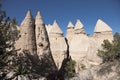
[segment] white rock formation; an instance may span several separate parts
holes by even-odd
[[[68,44],[70,44],[72,38],[74,34],[74,26],[71,21],[68,23],[68,24],[66,36]]]
[[[74,26],[71,21],[68,23],[68,29],[71,28],[75,27]]]
[[[59,26],[58,25],[56,21],[56,19],[53,24],[53,26],[50,31],[49,33],[52,34],[56,34],[63,35],[63,33]]]
[[[23,50],[28,50],[31,54],[32,55],[36,54],[36,47],[35,34],[34,27],[35,29],[34,24],[34,19],[33,19],[30,11],[28,11],[25,18],[21,24],[20,29],[20,37],[18,41],[16,41],[16,45],[15,43],[16,49],[20,49],[19,53],[20,52],[21,54]]]
[[[42,59],[46,62],[43,62],[47,65],[45,71],[48,73],[53,73],[57,70],[56,67],[56,66],[53,59],[50,48],[50,44],[49,41],[48,36],[45,25],[43,21],[39,11],[38,12],[35,19],[36,33],[36,41],[37,49],[37,53],[40,59]],[[44,67],[46,66],[41,66]]]
[[[94,30],[95,33],[100,32],[104,32],[109,31],[107,32],[112,32],[112,29],[104,22],[100,19],[99,18],[96,24],[96,26]]]
[[[108,39],[110,41],[114,40],[113,39],[112,29],[104,22],[103,21],[99,19],[96,24],[94,31],[94,38],[98,40],[95,41],[97,41],[99,45],[104,41],[102,40]]]
[[[103,42],[103,41],[107,39],[108,40],[111,42],[112,42],[113,38],[112,30],[106,23],[99,19],[97,22],[95,27],[93,36],[89,36],[89,40],[90,46],[88,51],[88,55],[87,58],[90,64],[94,65],[98,65],[102,62],[101,57],[100,59],[97,55],[97,51],[98,49],[102,49],[101,45]]]
[[[36,36],[35,34],[36,38],[36,43],[37,49],[37,53],[39,57],[43,54],[43,48],[44,44],[48,45],[48,43],[45,43],[44,40],[45,38],[46,39],[47,35],[46,36],[47,32],[46,34],[44,30],[45,30],[45,25],[40,14],[40,12],[38,12],[35,19],[35,30]],[[43,44],[43,42],[44,42],[44,43]],[[45,40],[45,41],[46,41],[46,40]]]
[[[75,33],[77,34],[81,33],[85,34],[84,26],[79,19],[78,19],[75,25]]]
[[[70,43],[69,44],[69,49],[70,55],[72,58],[72,59],[76,61],[76,73],[78,71],[79,67],[79,66],[81,63],[80,64],[81,60],[83,63],[83,59],[87,57],[86,56],[88,49],[90,45],[89,43],[89,39],[87,35],[85,33],[83,25],[80,21],[81,20],[77,20],[74,31],[74,34],[71,36],[73,36]],[[85,60],[84,62],[86,62]]]
[[[46,28],[48,35],[50,31],[52,27],[52,26],[53,25],[49,24],[47,26],[46,24]]]
[[[50,46],[54,60],[58,68],[60,68],[63,60],[66,54],[67,50],[67,45],[64,37],[63,34],[62,30],[61,30],[56,21],[54,21],[53,25],[50,30],[48,36],[49,34]]]
[[[30,11],[28,11],[26,16],[22,23],[21,22],[20,31],[20,35],[21,37],[17,40],[15,45],[16,49],[20,49],[19,54],[21,51],[21,54],[23,50],[28,50],[30,53],[30,55],[35,55],[35,57],[36,58],[32,60],[38,60],[38,61],[41,60],[41,65],[38,66],[43,67],[44,67],[43,73],[42,71],[40,72],[45,74],[45,76],[46,76],[50,75],[56,72],[57,70],[57,68],[54,61],[51,53],[49,40],[45,25],[40,14],[40,12],[37,13],[35,20],[34,22],[34,19],[33,19]],[[34,56],[32,57],[33,59],[34,57]],[[39,59],[38,58],[39,56]]]
[[[74,24],[73,26],[72,22],[69,22],[67,31],[66,36],[66,40],[65,38],[62,31],[58,25],[56,21],[54,21],[53,25],[46,25],[46,28],[40,13],[41,12],[38,12],[34,23],[34,19],[33,19],[31,14],[29,10],[19,29],[20,31],[20,38],[16,43],[15,45],[16,49],[20,49],[19,53],[20,52],[22,52],[24,50],[29,50],[31,54],[32,55],[36,54],[36,52],[41,60],[41,56],[46,55],[47,55],[47,59],[45,60],[49,60],[51,64],[50,65],[55,67],[55,65],[56,64],[58,68],[58,70],[61,66],[62,62],[64,58],[67,54],[68,51],[73,60],[75,60],[77,64],[76,65],[76,72],[79,72],[80,67],[81,69],[81,64],[85,64],[83,65],[87,68],[89,68],[94,65],[98,65],[101,63],[101,59],[97,56],[97,51],[98,49],[102,49],[101,45],[105,39],[107,39],[112,42],[113,38],[112,30],[106,23],[99,19],[96,24],[93,35],[87,35],[84,29],[84,26],[79,19],[77,21],[74,28]],[[55,60],[55,64],[54,63],[51,62],[54,62]],[[50,51],[51,48],[51,53]],[[50,40],[50,44],[49,42]],[[53,59],[52,58],[53,55]],[[54,59],[54,61],[52,60]]]
[[[77,20],[75,27],[75,28],[70,27],[70,28],[68,27],[67,31],[67,35],[66,37],[68,42],[70,55],[74,61],[75,60],[77,63],[76,68],[76,72],[79,71],[81,63],[82,65],[83,63],[86,68],[89,68],[94,65],[99,65],[102,61],[97,55],[97,51],[98,49],[102,49],[101,45],[105,39],[107,39],[112,42],[113,38],[112,29],[105,23],[101,20],[99,19],[96,24],[95,30],[94,31],[94,35],[86,35],[85,32],[83,24],[79,21],[81,20]],[[71,22],[68,26],[70,25],[71,27]]]

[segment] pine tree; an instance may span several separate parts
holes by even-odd
[[[76,62],[74,60],[70,59],[70,61],[68,61],[65,68],[66,72],[66,76],[70,77],[74,77],[75,75],[75,66]]]
[[[115,33],[113,42],[112,43],[107,40],[104,40],[102,45],[103,49],[104,50],[98,50],[98,56],[102,58],[103,60],[103,62],[113,61],[116,60],[120,60],[120,34],[119,33]]]
[[[16,20],[14,18],[13,20],[6,16],[5,10],[4,12],[1,8],[2,6],[0,3],[0,71],[1,73],[8,72],[11,68],[10,66],[9,68],[9,63],[10,65],[13,59],[13,55],[14,57],[16,55],[16,51],[14,46],[15,42],[19,37],[18,36],[19,33],[16,26],[17,24]],[[0,74],[0,79],[4,76]],[[8,69],[5,69],[6,68]]]

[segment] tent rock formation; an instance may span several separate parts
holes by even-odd
[[[103,40],[107,39],[110,41],[114,40],[113,39],[112,29],[104,22],[103,21],[99,19],[96,24],[96,26],[94,30],[94,34],[92,35],[87,35],[84,29],[84,26],[80,20],[77,20],[75,26],[71,23],[73,22],[69,22],[66,35],[66,40],[65,37],[64,38],[63,33],[58,24],[57,21],[54,21],[53,25],[45,25],[40,14],[40,12],[38,12],[36,17],[35,20],[33,19],[31,14],[29,10],[25,18],[21,24],[20,29],[20,34],[21,36],[19,40],[17,41],[16,42],[16,48],[19,49],[20,47],[20,51],[18,52],[22,52],[22,50],[26,49],[30,51],[31,55],[36,54],[41,58],[41,55],[46,54],[48,55],[52,63],[55,61],[55,65],[56,63],[58,69],[60,68],[63,60],[66,56],[68,51],[72,59],[76,61],[76,72],[79,72],[81,64],[84,64],[86,68],[89,68],[94,65],[98,65],[101,63],[101,59],[97,56],[97,50],[100,49],[101,49],[101,45],[103,42]],[[49,42],[50,40],[50,44]],[[53,55],[53,59],[52,58]],[[52,60],[54,59],[54,61]]]

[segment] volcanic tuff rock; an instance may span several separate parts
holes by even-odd
[[[50,28],[51,28],[48,34],[50,42],[50,46],[54,60],[58,68],[60,68],[63,60],[64,59],[66,54],[67,54],[67,45],[64,37],[63,34],[62,30],[60,29],[56,21],[56,19],[53,24]]]
[[[80,68],[81,70],[81,65],[85,64],[84,65],[85,68],[89,68],[92,66],[99,65],[102,61],[97,55],[97,51],[98,49],[102,49],[101,46],[101,45],[103,42],[103,40],[107,39],[112,42],[113,38],[112,30],[106,23],[99,19],[96,24],[96,26],[94,30],[94,34],[92,35],[87,35],[84,29],[84,26],[80,20],[77,20],[75,26],[71,23],[73,22],[69,22],[67,31],[66,36],[66,40],[65,37],[64,38],[63,33],[58,24],[55,20],[53,24],[54,25],[46,25],[46,28],[45,25],[40,14],[40,12],[37,13],[35,20],[33,19],[31,14],[29,10],[25,18],[21,24],[20,29],[20,38],[17,42],[16,40],[16,45],[15,45],[17,49],[20,49],[20,51],[24,50],[28,50],[32,53],[30,54],[37,54],[39,57],[40,60],[42,55],[47,55],[47,58],[49,58],[51,63],[55,61],[55,62],[58,68],[59,69],[61,65],[64,58],[67,55],[68,51],[72,59],[76,61],[76,72],[79,72]],[[51,64],[51,66],[54,66],[54,64]],[[51,48],[51,53],[50,51]],[[49,42],[50,40],[50,44]],[[52,58],[53,55],[53,59]],[[54,59],[54,61],[52,60]]]
[[[66,36],[68,44],[70,44],[71,40],[73,36],[72,36],[74,33],[74,26],[71,21],[68,23],[68,24]]]
[[[78,71],[78,67],[80,64],[82,58],[86,57],[86,52],[87,52],[90,45],[89,44],[89,39],[87,35],[86,36],[85,31],[83,25],[80,21],[81,20],[77,20],[74,30],[74,34],[71,35],[72,37],[71,41],[69,43],[69,51],[72,58],[72,59],[76,61],[76,71]]]
[[[40,67],[44,67],[43,73],[44,71],[47,75],[48,77],[48,75],[53,73],[57,71],[57,68],[55,64],[51,53],[49,40],[45,25],[40,14],[40,12],[37,13],[35,20],[35,21],[34,23],[34,19],[33,19],[31,14],[29,10],[25,18],[21,24],[20,29],[20,36],[21,36],[17,42],[16,40],[16,44],[15,46],[16,48],[20,48],[20,50],[21,54],[24,50],[28,50],[30,53],[30,55],[35,54],[37,59],[38,56],[39,60],[44,61],[42,65],[40,65]],[[34,60],[36,60],[35,58]]]
[[[87,35],[85,32],[84,27],[80,20],[77,20],[75,27],[68,27],[67,32],[67,33],[66,37],[68,42],[69,48],[69,53],[72,58],[72,59],[76,61],[76,72],[79,72],[80,69],[83,64],[84,64],[85,68],[89,68],[94,65],[99,65],[102,61],[97,55],[97,50],[100,49],[101,49],[101,45],[103,42],[103,40],[107,39],[112,42],[113,38],[113,36],[111,28],[105,23],[101,20],[99,19],[96,24],[95,31],[94,29],[94,34],[92,35]],[[73,25],[69,25],[67,26],[71,26]],[[68,23],[71,24],[71,23],[72,22]]]
[[[112,30],[106,23],[99,19],[98,20],[96,24],[96,28],[95,26],[94,32],[97,32],[95,33],[100,32],[104,32],[109,31],[107,32],[112,32]]]
[[[20,29],[20,37],[18,41],[16,41],[16,45],[15,43],[16,49],[20,49],[19,53],[20,52],[21,54],[23,50],[30,50],[28,51],[32,54],[30,55],[36,55],[36,51],[37,51],[36,47],[36,43],[35,39],[36,41],[35,36],[35,29],[34,31],[35,28],[34,23],[35,25],[34,20],[32,16],[30,11],[28,11],[25,18],[21,24],[20,27],[19,31]]]

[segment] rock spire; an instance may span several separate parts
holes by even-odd
[[[75,25],[75,29],[79,29],[83,28],[84,25],[82,23],[78,18],[77,21]]]
[[[38,25],[43,25],[44,23],[44,22],[40,13],[40,11],[38,11],[36,17],[36,19],[35,24]]]
[[[67,37],[67,42],[69,45],[74,34],[74,26],[70,20],[67,27],[66,39]]]
[[[78,34],[82,34],[80,33],[85,34],[84,26],[80,20],[78,19],[75,25],[75,33]]]
[[[94,32],[112,32],[112,29],[104,22],[100,19],[98,19],[98,20],[95,27]]]
[[[71,21],[68,23],[68,29],[71,28],[75,27],[74,26]]]
[[[109,27],[111,26],[109,26],[104,22],[100,19],[98,19],[98,20],[95,27],[94,31],[94,35],[93,35],[96,40],[97,44],[97,46],[98,44],[100,49],[102,42],[103,44],[103,41],[107,39],[107,41],[108,39],[111,43],[113,39],[112,29]]]
[[[45,25],[40,14],[40,12],[37,12],[37,14],[35,19],[36,23],[35,21],[36,31],[35,29],[36,33],[36,39],[37,49],[37,53],[40,59],[43,60],[45,65],[49,65],[45,67],[45,72],[49,73],[50,74],[55,72],[56,71],[57,71],[56,65],[55,64],[51,53],[49,40]],[[44,67],[43,65],[42,67]]]
[[[106,23],[99,19],[96,24],[93,35],[88,35],[85,33],[84,26],[79,19],[76,22],[75,27],[70,20],[69,24],[68,22],[68,26],[66,36],[66,40],[65,37],[64,38],[63,33],[55,19],[53,25],[46,25],[47,27],[46,28],[42,17],[39,11],[38,12],[34,21],[30,11],[28,11],[25,18],[21,24],[20,29],[20,38],[16,43],[15,47],[21,51],[25,50],[29,50],[32,55],[36,53],[39,57],[40,60],[49,67],[45,68],[45,72],[47,72],[47,74],[51,74],[51,72],[57,71],[56,66],[57,65],[58,70],[61,66],[62,62],[63,61],[68,51],[72,59],[76,61],[76,72],[78,72],[80,68],[81,64],[83,64],[88,68],[92,65],[98,65],[101,63],[101,59],[98,58],[97,54],[97,50],[100,49],[101,49],[101,45],[105,39],[107,39],[112,42],[113,38],[112,30]],[[45,65],[42,65],[43,69],[44,68],[43,66]],[[47,28],[47,32],[46,29]],[[49,41],[50,39],[50,43]],[[56,65],[54,64],[56,63]],[[55,63],[54,62],[55,60]]]
[[[20,39],[16,42],[17,44],[16,43],[17,48],[21,49],[21,53],[23,50],[28,50],[29,51],[31,55],[36,54],[36,46],[35,33],[34,28],[35,30],[34,24],[34,20],[32,16],[30,11],[28,11],[26,15],[26,16],[21,24],[20,29]]]
[[[33,18],[30,10],[28,10],[28,11],[25,18],[24,19],[21,24],[22,25],[30,25],[33,24]],[[30,23],[31,23],[32,24],[30,24]]]
[[[50,30],[48,36],[49,34],[50,46],[53,57],[58,69],[61,67],[62,62],[64,59],[66,55],[67,49],[67,45],[65,39],[63,35],[63,33],[59,26],[58,25],[58,24],[55,20],[53,24],[53,25],[49,27],[50,26],[46,26],[50,28]]]
[[[55,19],[52,27],[49,33],[52,34],[63,34],[63,33],[58,24],[56,20]]]

